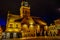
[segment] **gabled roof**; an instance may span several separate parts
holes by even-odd
[[[24,18],[15,20],[16,22],[20,22],[24,24],[25,23],[29,24],[29,21],[31,21],[35,24],[46,25],[47,25],[45,21],[44,21],[38,17],[34,17],[30,16],[31,17],[26,17],[28,18],[24,17]]]
[[[20,22],[23,23],[28,23],[26,24],[34,23],[34,19],[33,21],[32,17],[27,17],[29,18],[25,18]]]

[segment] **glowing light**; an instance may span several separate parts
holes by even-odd
[[[30,24],[33,24],[33,22],[30,22]]]
[[[12,32],[12,29],[8,29],[9,32]]]
[[[31,32],[34,31],[34,28],[33,24],[30,24],[29,28]]]
[[[40,32],[40,25],[37,25],[37,33]]]
[[[33,28],[33,25],[31,23],[30,27]]]
[[[29,21],[29,24],[33,24],[34,22],[32,19],[27,21]]]
[[[40,28],[40,25],[38,25],[38,28]]]
[[[24,31],[27,31],[28,30],[28,26],[29,25],[25,24],[23,26]]]
[[[56,10],[59,14],[60,12],[60,8],[57,8]]]
[[[48,28],[48,26],[45,26],[44,29],[47,30]]]
[[[15,33],[16,32],[20,31],[18,29],[14,29]]]
[[[27,24],[24,24],[23,27],[27,27]]]

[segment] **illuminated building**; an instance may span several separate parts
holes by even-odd
[[[60,19],[55,19],[57,20],[54,20],[55,25],[58,31],[58,37],[60,34]]]
[[[8,12],[8,17],[7,15],[8,19],[7,17],[6,31],[7,33],[14,33],[14,35],[17,35],[15,33],[22,33],[22,37],[29,37],[27,36],[31,37],[34,36],[32,37],[36,36],[37,33],[41,34],[40,33],[41,28],[40,30],[41,27],[43,31],[45,25],[46,26],[47,25],[46,22],[45,22],[38,17],[30,16],[30,6],[27,1],[22,1],[20,11],[20,15],[14,15]],[[8,35],[9,35],[10,34],[8,34]],[[16,36],[14,36],[14,37],[15,37]]]
[[[13,36],[16,34],[16,35],[21,32],[20,31],[21,31],[21,23],[18,22],[15,22],[16,19],[20,18],[20,16],[17,15],[14,15],[9,12],[9,11],[7,16],[8,18],[7,19],[6,29],[5,32],[7,32],[7,38],[9,34],[11,36],[13,34]],[[11,35],[10,34],[11,34]]]
[[[56,36],[57,34],[57,29],[55,25],[50,24],[49,29],[48,35],[51,36]]]
[[[36,33],[40,33],[40,27],[42,24],[42,29],[44,29],[44,26],[48,25],[45,23],[47,22],[45,22],[38,17],[32,16],[30,14],[30,6],[27,1],[22,1],[20,11],[20,16],[21,18],[14,21],[17,21],[21,23],[21,27],[23,32],[22,31],[22,36],[25,36],[23,35],[28,36],[36,36]]]
[[[54,22],[57,28],[60,29],[60,19],[56,19],[55,21],[54,19]]]
[[[2,31],[3,31],[0,25],[0,40],[2,37]]]

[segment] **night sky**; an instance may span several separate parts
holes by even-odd
[[[28,0],[29,3],[31,8],[31,14],[32,16],[36,16],[41,18],[47,22],[49,24],[53,22],[53,20],[58,19],[56,18],[60,18],[60,2],[57,0]],[[11,13],[19,15],[19,9],[21,5],[21,0],[0,0],[0,25],[5,25],[6,23],[7,15],[8,11],[11,11]]]

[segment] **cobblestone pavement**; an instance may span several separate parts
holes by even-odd
[[[42,36],[40,37],[31,37],[19,38],[7,39],[1,39],[4,40],[60,40],[60,36],[51,37],[47,36],[43,37]]]

